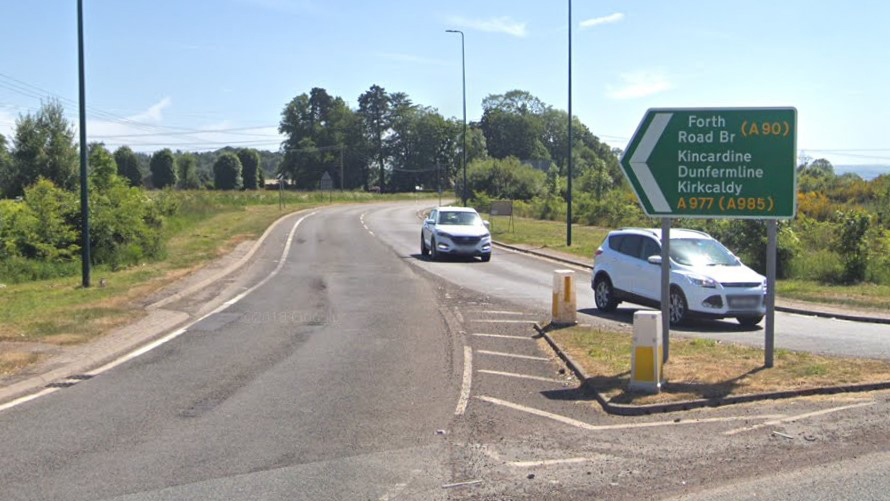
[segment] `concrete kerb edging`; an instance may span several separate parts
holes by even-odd
[[[173,301],[186,297],[214,283],[244,266],[278,225],[286,218],[305,212],[311,209],[299,209],[283,215],[271,223],[247,253],[242,258],[204,280],[179,292],[166,297],[146,307],[146,311],[151,315],[160,315],[159,319],[150,333],[135,338],[103,353],[84,357],[75,362],[29,378],[4,388],[0,388],[0,404],[6,403],[39,391],[54,383],[91,371],[123,356],[139,347],[155,341],[184,324],[192,317],[186,313],[165,310],[161,308]]]
[[[842,313],[829,312],[776,305],[775,309],[782,312],[803,315],[814,316],[822,318],[832,318],[849,321],[869,323],[890,324],[890,318],[879,317]],[[590,270],[594,268],[585,263],[528,249],[521,248],[500,242],[492,241],[494,245],[516,252],[563,263]]]
[[[548,343],[557,354],[575,374],[581,383],[581,390],[593,396],[607,414],[626,416],[636,416],[692,410],[697,408],[718,407],[735,404],[767,400],[774,400],[819,395],[831,395],[841,393],[863,392],[890,389],[890,381],[871,383],[818,387],[724,397],[722,398],[689,400],[660,404],[633,405],[625,404],[615,404],[607,401],[604,396],[589,384],[590,378],[578,363],[573,360],[569,354],[564,351],[541,325],[535,322],[533,327]]]

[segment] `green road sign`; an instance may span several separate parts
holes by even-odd
[[[793,218],[796,212],[796,108],[677,108],[648,110],[620,160],[622,169],[637,195],[645,213],[650,216],[780,219]]]

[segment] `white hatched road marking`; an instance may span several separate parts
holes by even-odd
[[[792,416],[783,416],[767,422],[756,425],[734,429],[723,433],[726,435],[732,435],[743,432],[756,430],[764,427],[776,425],[801,419],[809,418],[860,407],[873,405],[877,402],[870,401],[860,403],[830,408]]]
[[[472,310],[476,313],[481,313],[497,315],[533,315],[530,313],[520,312],[514,311],[492,310]]]
[[[468,346],[464,346],[464,370],[463,374],[461,392],[455,412],[455,415],[463,415],[468,404],[472,380],[472,349]]]
[[[595,461],[603,458],[585,457],[576,457],[574,458],[557,459],[528,461],[517,461],[509,462],[508,464],[515,467],[535,467],[568,464],[572,464]]]
[[[593,425],[564,416],[506,401],[492,397],[484,396],[477,396],[474,398],[494,404],[557,421],[572,426],[590,431],[597,431],[627,429],[667,426],[675,426],[687,424],[694,424],[759,419],[776,419],[786,417],[782,414],[747,416],[734,416],[696,419],[676,421],[663,421],[609,425]]]
[[[482,354],[522,359],[529,360],[544,361],[548,361],[551,359],[544,357],[522,355],[507,353],[484,350],[476,350],[477,353]]]
[[[532,337],[528,336],[504,335],[499,334],[479,333],[473,333],[472,336],[485,337],[498,338],[509,339],[530,340],[534,340]]]
[[[546,382],[560,383],[561,384],[567,382],[562,380],[557,379],[521,374],[500,371],[488,370],[481,369],[476,372],[482,373],[517,378],[534,380]]]
[[[494,323],[517,323],[530,324],[535,323],[531,320],[506,319],[472,319],[471,322]]]

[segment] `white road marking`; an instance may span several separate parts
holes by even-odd
[[[498,334],[478,333],[472,333],[473,336],[485,337],[498,338],[510,339],[529,340],[535,340],[529,336],[503,335]]]
[[[399,483],[395,485],[377,500],[381,501],[389,501],[398,497],[408,484],[406,483]]]
[[[455,412],[455,415],[463,415],[467,407],[469,399],[472,380],[472,349],[468,346],[464,346],[464,368],[461,391]]]
[[[360,221],[364,226],[364,218],[367,213],[367,212],[360,214]]]
[[[517,461],[509,462],[508,464],[515,467],[536,467],[556,465],[567,464],[572,464],[595,461],[599,458],[587,457],[576,457],[574,458],[529,461]]]
[[[497,315],[531,315],[531,313],[519,312],[513,311],[491,310],[474,310],[475,312],[480,313],[490,314]]]
[[[506,372],[480,369],[476,372],[482,373],[510,377],[533,380],[548,382],[559,383],[561,384],[567,381],[565,381],[553,378],[549,378],[536,376],[521,374]]]
[[[877,402],[870,401],[860,403],[830,408],[792,416],[783,416],[767,422],[756,425],[734,429],[723,433],[725,435],[732,435],[743,432],[756,430],[764,427],[771,426],[807,418],[814,417],[849,409],[873,405]]]
[[[676,421],[663,421],[606,425],[593,425],[564,416],[533,408],[487,396],[476,396],[475,398],[494,404],[546,418],[589,431],[599,431],[668,426],[744,420],[761,419],[773,419],[785,417],[781,414],[746,416],[737,416],[706,418]]]
[[[94,376],[102,373],[160,346],[186,332],[188,328],[207,318],[228,308],[262,286],[277,275],[286,263],[286,259],[293,241],[295,233],[301,222],[319,211],[314,211],[302,217],[296,221],[290,231],[280,259],[275,269],[261,281],[233,298],[225,302],[217,308],[177,330],[147,345],[135,350],[86,374]]]
[[[499,352],[484,350],[476,350],[477,353],[489,355],[506,357],[522,359],[530,360],[545,361],[549,361],[550,359],[545,357],[541,357],[515,354]]]
[[[6,403],[0,406],[0,412],[43,396],[54,392],[59,390],[59,388],[51,387],[50,388],[46,388],[36,393],[22,397]]]
[[[519,323],[528,324],[535,323],[531,320],[505,319],[473,319],[472,322],[493,323]]]
[[[375,235],[373,231],[369,230],[367,231],[373,236]]]

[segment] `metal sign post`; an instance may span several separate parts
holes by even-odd
[[[661,304],[663,314],[664,360],[668,360],[669,346],[668,341],[670,317],[670,217],[738,219],[743,218],[768,220],[766,316],[764,350],[766,367],[773,367],[775,319],[776,220],[793,218],[797,208],[796,148],[797,112],[793,107],[780,108],[677,108],[648,110],[621,158],[622,170],[637,196],[644,212],[649,216],[662,218],[662,259]]]
[[[661,254],[662,258],[661,269],[661,282],[660,286],[661,294],[662,345],[663,349],[663,362],[666,363],[669,358],[670,305],[670,239],[671,219],[666,217],[661,219],[661,239],[662,245]]]
[[[320,189],[323,191],[329,191],[329,203],[332,202],[333,181],[329,173],[325,171],[321,178],[320,185]]]

